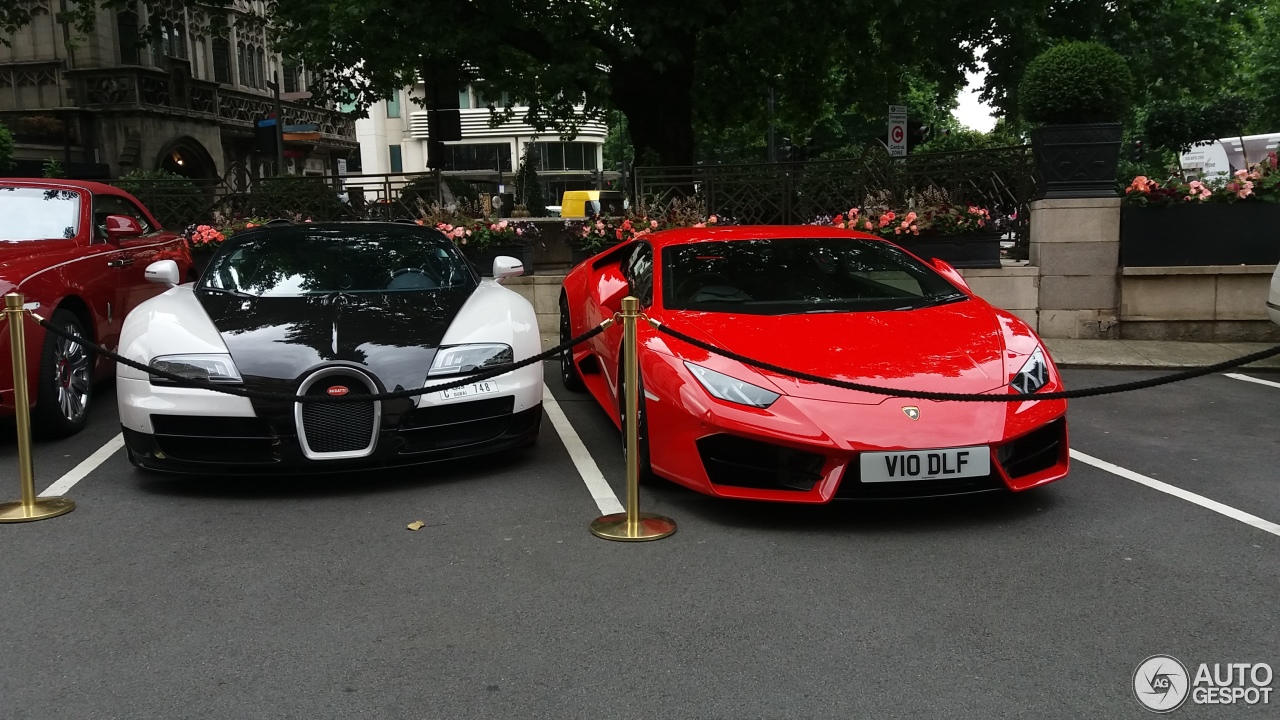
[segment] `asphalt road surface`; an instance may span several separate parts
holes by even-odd
[[[0,527],[0,718],[592,718],[1144,718],[1132,687],[1136,667],[1149,655],[1172,654],[1194,672],[1199,663],[1280,663],[1280,535],[1280,412],[1280,387],[1215,375],[1171,387],[1071,402],[1072,448],[1121,470],[1107,470],[1076,460],[1069,478],[1035,492],[961,499],[796,507],[715,500],[660,481],[642,488],[643,508],[676,518],[680,531],[660,543],[628,544],[599,541],[586,530],[600,509],[549,421],[537,445],[524,453],[398,472],[308,479],[168,478],[137,474],[118,450],[69,490],[79,509],[61,519]],[[586,396],[564,392],[550,366],[547,385],[616,495],[625,498],[619,434]],[[36,446],[41,490],[73,470],[118,434],[113,394],[105,387],[88,429],[76,438]],[[1280,717],[1280,696],[1267,705],[1183,706],[1172,718],[1271,718]],[[0,441],[0,500],[17,498],[16,454],[11,423]],[[1070,388],[1127,381],[1153,372],[1067,370]]]

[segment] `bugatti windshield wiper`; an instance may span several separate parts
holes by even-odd
[[[210,287],[207,286],[199,289],[206,292],[221,294],[225,294],[245,298],[258,299],[260,296],[238,290],[224,288]]]

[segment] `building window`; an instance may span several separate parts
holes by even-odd
[[[240,84],[249,87],[253,87],[252,76],[252,64],[249,60],[249,55],[250,49],[242,42],[237,43],[237,64]]]
[[[510,172],[512,168],[510,143],[485,143],[476,144],[445,145],[442,166],[442,170],[455,171],[495,171]]]
[[[597,156],[597,144],[581,142],[541,142],[537,144],[541,159],[541,170],[548,171],[588,171],[598,169]]]
[[[470,109],[471,106],[469,89],[465,86],[459,90],[459,100],[458,109]]]
[[[217,83],[230,83],[231,79],[230,66],[231,66],[230,55],[230,46],[229,41],[225,38],[214,38],[212,42],[213,67],[214,79]]]
[[[401,149],[401,145],[389,145],[390,161],[390,173],[399,173],[403,172],[403,165]]]
[[[283,72],[283,92],[292,93],[299,92],[301,83],[301,73],[300,68],[295,64],[289,63],[284,65]]]
[[[120,62],[124,65],[136,65],[140,63],[139,50],[138,23],[138,15],[132,11],[122,11],[117,14],[117,30],[119,46]]]
[[[476,108],[483,108],[488,107],[491,103],[495,109],[507,108],[508,104],[508,93],[502,92],[499,96],[491,98],[485,96],[477,90],[476,95]]]
[[[399,91],[393,91],[388,97],[385,102],[386,106],[386,118],[400,118],[400,95]]]
[[[256,49],[256,68],[255,79],[258,81],[256,87],[263,88],[266,82],[265,57],[265,50],[260,47]]]

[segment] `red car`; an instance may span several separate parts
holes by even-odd
[[[818,376],[891,388],[959,393],[1051,392],[1061,389],[1059,374],[1036,333],[1021,320],[975,296],[957,271],[942,261],[925,262],[888,241],[850,231],[809,226],[684,229],[658,232],[615,247],[575,267],[564,280],[560,304],[562,341],[587,330],[617,312],[625,295],[638,296],[645,315],[689,336],[749,358]],[[723,497],[822,504],[835,498],[913,497],[1035,487],[1061,478],[1069,471],[1065,401],[969,402],[908,400],[836,388],[757,369],[670,337],[642,321],[639,325],[641,469],[707,494]],[[561,356],[562,380],[568,389],[587,389],[621,428],[621,324]]]
[[[22,292],[29,308],[69,331],[114,349],[124,318],[136,305],[166,289],[144,278],[146,267],[157,260],[174,259],[185,277],[190,273],[190,254],[186,241],[177,233],[166,231],[132,195],[101,183],[54,180],[0,180],[0,294]],[[25,325],[33,430],[47,438],[71,434],[82,428],[94,396],[94,380],[111,377],[112,364],[103,358],[92,359],[84,347],[46,332],[30,318]],[[14,414],[13,375],[8,324],[0,325],[0,415]]]

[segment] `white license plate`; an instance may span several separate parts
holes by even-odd
[[[496,382],[488,381],[483,381],[459,387],[441,391],[441,395],[443,399],[454,399],[464,397],[495,393],[499,391]]]
[[[990,472],[990,452],[987,445],[957,448],[886,452],[865,452],[860,455],[861,482],[887,482],[916,481],[987,476]]]

